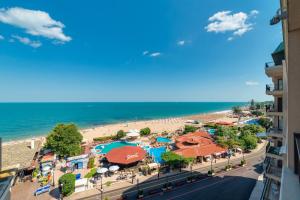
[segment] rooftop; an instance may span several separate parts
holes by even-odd
[[[176,139],[176,146],[180,149],[173,151],[176,153],[185,157],[193,157],[193,158],[201,156],[206,156],[218,153],[222,153],[226,151],[227,150],[223,148],[214,143],[214,142],[210,134],[205,131],[201,131],[201,132],[188,133],[188,134],[181,136]]]
[[[146,151],[140,147],[136,146],[126,146],[122,147],[113,149],[107,153],[105,157],[106,157],[109,162],[114,163],[128,165],[126,164],[134,163],[136,162],[144,159],[146,155]]]
[[[35,144],[33,149],[30,148],[31,140],[25,140],[27,141],[14,142],[13,144],[7,143],[9,144],[3,144],[2,149],[2,170],[4,170],[14,168],[27,168],[31,166],[32,165],[32,161],[35,155],[35,153],[39,151],[42,141],[40,140],[35,140]]]

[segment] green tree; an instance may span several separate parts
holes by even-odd
[[[235,106],[232,108],[233,114],[237,115],[241,115],[242,114],[242,110],[239,106]]]
[[[265,130],[265,128],[259,125],[256,125],[253,124],[249,125],[245,125],[243,128],[242,126],[241,133],[243,135],[245,131],[250,131],[252,135],[256,135],[258,133],[264,132]]]
[[[45,147],[50,149],[58,155],[61,156],[72,156],[79,155],[81,152],[81,147],[80,145],[82,141],[82,136],[75,125],[73,124],[58,124],[51,132],[47,137]]]
[[[251,150],[256,148],[258,140],[256,136],[247,134],[248,135],[244,135],[241,139],[242,141],[243,139],[244,145],[245,150]]]
[[[259,124],[266,129],[269,129],[272,125],[272,121],[268,118],[260,118],[258,121]]]
[[[252,109],[251,114],[256,116],[257,117],[262,116],[265,114],[261,111],[257,110],[253,110]]]
[[[67,174],[62,175],[59,179],[59,183],[61,185],[62,183],[62,193],[64,196],[68,196],[72,194],[75,190],[75,182],[76,178],[74,174],[69,173]]]
[[[186,165],[192,163],[194,160],[194,158],[184,158],[184,157],[177,154],[171,151],[167,151],[169,152],[166,152],[162,154],[162,158],[166,164],[167,163],[170,166],[175,167],[181,166],[179,167],[181,167],[182,164]]]
[[[185,125],[184,129],[183,134],[187,134],[188,133],[197,131],[198,128],[194,126],[189,125]]]
[[[255,110],[256,106],[255,108],[255,103],[254,99],[251,99],[250,104],[249,110],[250,109],[251,110]]]
[[[140,132],[141,137],[142,136],[146,136],[150,134],[151,132],[150,128],[148,127],[141,129]]]
[[[117,133],[116,138],[119,139],[120,139],[126,136],[126,134],[123,130],[119,130]]]

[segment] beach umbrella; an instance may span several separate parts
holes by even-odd
[[[52,168],[48,165],[47,165],[41,169],[43,169],[43,171],[48,171]]]
[[[108,171],[108,169],[106,168],[98,168],[97,171],[97,173],[102,174]]]
[[[114,165],[109,167],[109,171],[113,172],[119,170],[119,166],[118,165]]]

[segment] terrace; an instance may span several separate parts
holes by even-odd
[[[267,84],[266,87],[266,94],[269,95],[278,96],[282,96],[283,94],[283,85],[281,84]]]
[[[266,156],[277,159],[281,159],[282,160],[283,158],[281,152],[281,147],[276,147],[270,146],[267,151]]]

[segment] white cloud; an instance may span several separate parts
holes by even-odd
[[[12,39],[13,38],[26,45],[30,46],[34,48],[37,48],[41,46],[43,44],[39,41],[33,41],[26,37],[21,37],[16,35],[12,35]]]
[[[147,50],[143,52],[143,54],[144,56],[148,54],[149,54],[149,50],[148,52]]]
[[[0,40],[4,40],[5,39],[4,36],[0,35]]]
[[[51,18],[49,14],[46,12],[38,10],[31,10],[18,7],[12,7],[14,8],[3,9],[5,8],[0,9],[0,22],[11,25],[21,28],[25,29],[26,33],[36,36],[42,36],[47,38],[56,40],[62,42],[67,42],[71,40],[71,37],[67,36],[63,33],[64,24]]]
[[[231,41],[235,38],[231,37],[227,37],[229,38],[226,40]]]
[[[213,16],[209,17],[208,21],[210,22],[205,28],[208,32],[223,33],[227,32],[231,32],[232,36],[228,38],[229,41],[233,39],[234,36],[241,36],[247,32],[253,29],[253,24],[249,22],[249,19],[253,16],[258,14],[259,12],[256,10],[252,10],[248,16],[248,14],[243,12],[233,13],[233,15],[231,11],[223,11],[215,13]]]
[[[251,10],[250,13],[251,16],[255,16],[259,14],[259,11],[257,10]]]
[[[187,43],[186,42],[185,40],[181,40],[177,42],[177,45],[179,46],[183,46]]]
[[[248,86],[255,86],[259,85],[259,82],[255,81],[247,81],[244,83]]]
[[[160,52],[154,52],[149,55],[151,57],[158,57],[162,55]]]

